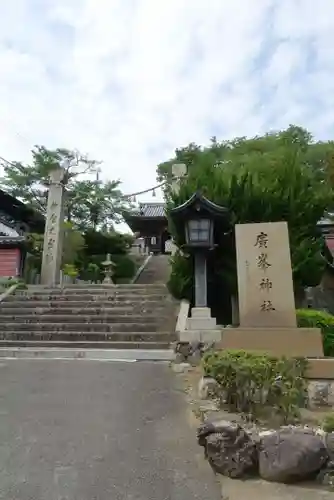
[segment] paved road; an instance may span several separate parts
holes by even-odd
[[[201,456],[202,450],[196,445],[194,430],[189,426],[183,394],[177,389],[175,377],[166,364],[83,361],[27,360],[10,360],[0,362],[0,499],[12,500],[216,500],[220,499],[219,488],[210,469]]]

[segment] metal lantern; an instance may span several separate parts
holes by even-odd
[[[187,245],[194,247],[211,247],[213,244],[213,220],[206,218],[191,218],[186,223],[186,241]]]

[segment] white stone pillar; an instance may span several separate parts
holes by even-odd
[[[41,284],[51,286],[59,285],[60,279],[60,271],[62,255],[62,251],[63,235],[62,237],[64,217],[63,204],[64,187],[63,182],[65,170],[61,167],[54,169],[50,174],[50,184],[48,196],[47,212],[44,239],[42,263],[41,276]]]
[[[181,164],[176,164],[172,165],[172,173],[173,177],[172,184],[172,190],[175,194],[179,191],[180,187],[180,180],[187,175],[187,166],[184,164],[179,163]]]

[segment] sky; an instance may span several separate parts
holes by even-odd
[[[62,147],[79,150],[102,162],[102,179],[121,179],[124,194],[143,190],[156,185],[156,164],[172,157],[174,149],[194,142],[205,145],[214,134],[219,139],[254,135],[295,124],[308,128],[317,139],[334,139],[334,0],[161,0],[1,0],[0,8],[0,155],[9,160],[29,162],[32,147],[37,144],[52,148]],[[160,200],[159,192],[157,199],[147,195],[140,197],[141,202]]]

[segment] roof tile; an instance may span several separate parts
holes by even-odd
[[[139,211],[141,216],[146,217],[165,217],[165,203],[161,202],[157,202],[155,203],[140,203],[139,206]]]

